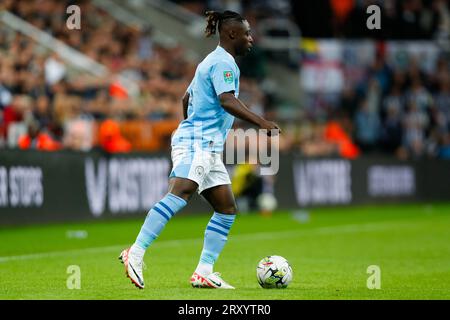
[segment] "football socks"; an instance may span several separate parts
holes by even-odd
[[[204,238],[204,244],[199,263],[196,272],[203,276],[206,276],[212,273],[213,266],[227,241],[230,229],[236,217],[236,214],[223,214],[215,212],[206,227]]]
[[[168,221],[179,211],[186,206],[187,202],[183,199],[175,195],[168,193],[164,198],[154,205],[154,206],[148,213],[144,223],[134,245],[146,250],[152,242],[156,239],[163,229]]]

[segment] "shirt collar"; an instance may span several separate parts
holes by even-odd
[[[222,47],[219,44],[216,49],[217,50],[218,50],[225,53],[227,55],[235,62],[235,60],[233,56],[234,55],[232,55]]]

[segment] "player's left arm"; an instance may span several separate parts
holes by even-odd
[[[262,129],[268,130],[266,134],[271,135],[273,130],[280,132],[279,126],[274,122],[266,120],[250,110],[245,104],[236,97],[234,93],[237,91],[237,86],[235,70],[228,62],[223,62],[216,64],[212,70],[212,83],[216,94],[222,107],[229,113],[234,116],[258,126]]]

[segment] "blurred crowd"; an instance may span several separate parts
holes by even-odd
[[[169,46],[155,43],[152,30],[122,24],[88,1],[76,1],[83,14],[81,30],[71,30],[66,27],[66,8],[74,1],[40,0],[3,0],[0,6],[108,68],[108,72],[103,76],[92,76],[74,69],[57,54],[42,47],[32,39],[4,28],[0,28],[0,147],[31,148],[50,151],[64,149],[88,151],[97,146],[109,152],[127,152],[133,150],[167,150],[171,133],[182,118],[181,99],[195,71],[196,63],[187,59],[185,49],[179,45]],[[448,58],[442,55],[431,72],[424,72],[417,62],[412,61],[405,70],[390,65],[383,54],[379,53],[373,64],[365,69],[366,76],[362,82],[345,88],[333,101],[325,103],[313,99],[302,101],[298,117],[283,117],[283,107],[279,105],[275,96],[262,85],[266,77],[264,53],[258,52],[240,62],[242,72],[240,97],[254,112],[281,123],[284,132],[280,141],[281,152],[298,152],[307,156],[321,156],[336,155],[354,159],[362,154],[378,153],[393,154],[402,159],[428,157],[450,158],[450,82]],[[294,5],[289,1],[272,2],[264,1],[177,1],[193,10],[203,10],[205,5],[239,11],[248,7],[264,11],[273,6],[273,11],[288,15]],[[125,76],[138,84],[138,95],[134,94],[119,80],[118,75]],[[137,143],[134,138],[138,135],[136,127],[125,124],[134,121],[140,122],[143,139],[154,142]],[[430,8],[435,8],[441,1],[418,1]],[[365,1],[348,1],[355,10]],[[417,1],[404,1],[410,6]],[[237,120],[237,126],[245,125]],[[335,1],[326,1],[330,6]],[[437,29],[441,23],[434,23]]]
[[[121,24],[89,1],[77,1],[83,15],[80,31],[66,28],[66,8],[73,2],[52,0],[22,1],[11,0],[2,2],[2,7],[108,68],[109,73],[102,77],[94,77],[83,74],[71,74],[68,65],[57,54],[43,50],[31,39],[18,33],[8,33],[5,28],[0,31],[0,144],[21,147],[29,146],[47,150],[65,148],[79,150],[88,150],[106,140],[102,135],[120,131],[117,124],[125,120],[139,120],[151,122],[169,121],[170,125],[164,127],[168,136],[182,117],[181,99],[195,71],[196,63],[186,59],[184,48],[180,46],[164,46],[154,42],[151,28],[142,29]],[[259,108],[263,94],[252,78],[243,78],[241,94],[248,97],[247,102]],[[131,97],[125,86],[116,80],[118,75],[123,75],[139,84],[139,96]],[[40,137],[53,142],[41,144]],[[153,145],[167,148],[167,144],[152,143]],[[129,151],[130,147],[120,148],[116,151]],[[36,142],[21,144],[19,140]],[[155,126],[157,132],[163,126]],[[153,134],[154,138],[161,135]]]
[[[255,16],[259,19],[281,17],[288,19],[296,23],[304,37],[313,37],[330,38],[334,37],[355,38],[367,37],[389,39],[424,39],[448,37],[450,33],[450,13],[448,0],[317,0],[313,1],[281,0],[274,1],[268,0],[170,0],[200,15],[207,9],[222,10],[232,10],[238,12],[244,12],[245,16]],[[370,5],[377,5],[380,9],[382,20],[382,28],[378,30],[369,30],[366,26],[366,22],[369,15],[366,11]]]
[[[338,154],[345,156],[345,152],[351,158],[360,154],[392,154],[401,159],[436,158],[436,157],[450,159],[450,69],[448,57],[440,56],[432,70],[425,72],[420,66],[417,60],[411,59],[405,69],[389,64],[383,54],[379,53],[372,65],[366,68],[363,80],[353,85],[346,86],[343,91],[332,99],[325,101],[322,94],[313,95],[307,103],[306,110],[302,115],[305,125],[298,129],[291,125],[289,130],[285,130],[285,135],[289,136],[291,145],[299,146],[301,152],[306,155],[315,156]]]
[[[110,72],[103,77],[94,77],[83,74],[71,74],[68,64],[56,54],[42,49],[31,39],[18,33],[8,33],[6,29],[0,30],[0,144],[23,147],[30,145],[47,150],[63,149],[88,150],[98,145],[112,151],[129,151],[131,147],[107,148],[100,143],[109,139],[99,135],[113,132],[118,136],[118,123],[125,120],[140,120],[150,122],[170,121],[164,128],[169,136],[182,116],[181,99],[195,71],[196,63],[186,59],[184,48],[180,46],[164,46],[154,42],[151,28],[142,29],[121,24],[89,1],[77,1],[83,14],[81,30],[71,30],[66,27],[66,9],[73,1],[42,0],[32,1],[2,1],[3,7],[36,27],[107,67]],[[252,79],[244,79],[242,93],[253,101],[261,99],[261,91]],[[131,97],[125,85],[116,80],[119,74],[138,83],[140,95]],[[40,137],[53,143],[47,144],[38,143]],[[167,143],[162,145],[155,142],[151,145],[167,148]],[[18,140],[36,141],[34,143],[22,144]],[[157,132],[162,126],[155,127]],[[154,138],[161,135],[153,134]]]

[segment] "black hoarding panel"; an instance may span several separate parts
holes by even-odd
[[[48,153],[29,151],[8,150],[0,152],[0,225],[54,222],[127,217],[133,216],[138,217],[144,216],[152,206],[167,193],[169,172],[171,164],[168,154],[151,155],[143,154],[109,155],[95,152],[89,153],[67,152]],[[196,195],[185,212],[206,212],[211,209]]]
[[[76,152],[63,152],[49,153],[32,151],[4,150],[0,152],[0,225],[40,223],[134,217],[143,218],[150,208],[166,194],[168,186],[168,175],[171,168],[171,162],[168,154],[140,154],[136,153],[112,156],[99,152],[82,153]],[[276,174],[274,190],[279,209],[293,209],[302,207],[372,203],[450,200],[450,162],[436,160],[404,161],[382,158],[363,158],[351,161],[346,159],[330,158],[307,159],[289,155],[280,155],[279,170]],[[206,201],[196,194],[188,205],[178,214],[206,213],[213,212]]]
[[[352,161],[352,179],[353,185],[354,203],[379,203],[408,202],[421,200],[422,196],[422,190],[421,175],[422,171],[420,162],[409,162],[383,158],[377,159],[367,158],[363,158],[356,161]]]
[[[443,200],[450,200],[450,162],[438,160],[401,161],[390,158],[362,158],[355,160],[320,158],[314,159],[294,158],[292,163],[293,187],[295,191],[295,204],[288,201],[289,205],[302,207],[332,205],[408,202]]]

